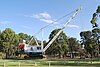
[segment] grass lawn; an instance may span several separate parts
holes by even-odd
[[[47,66],[52,67],[100,67],[100,58],[97,58],[93,59],[34,59],[28,60],[14,59],[1,59],[0,62],[0,67],[49,67]]]

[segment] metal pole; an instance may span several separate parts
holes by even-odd
[[[43,39],[44,29],[42,27],[41,31],[42,29],[42,36],[41,47],[41,48],[43,52]]]

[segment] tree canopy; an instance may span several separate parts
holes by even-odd
[[[59,54],[60,57],[64,56],[64,55],[66,52],[68,48],[68,38],[64,32],[61,32],[60,34],[55,40],[52,44],[48,49],[47,52],[51,54]],[[52,31],[49,37],[49,40],[50,42],[52,38],[57,34],[60,29],[56,29]]]
[[[99,17],[100,19],[100,7],[99,5],[95,13],[93,13],[93,17],[92,18],[91,23],[93,27],[93,28],[98,27],[99,23],[96,22]]]
[[[17,34],[10,28],[6,28],[6,29],[1,32],[0,30],[0,52],[6,53],[6,58],[10,56],[14,56],[16,52],[17,50],[18,52],[18,44],[22,42],[23,39],[25,39],[25,41],[28,36],[27,34],[21,33]]]

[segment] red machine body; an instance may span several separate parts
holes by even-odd
[[[24,44],[22,43],[20,43],[19,46],[20,49],[24,49]]]

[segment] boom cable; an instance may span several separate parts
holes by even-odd
[[[39,32],[40,34],[41,30],[53,24],[55,23],[53,22],[57,22],[61,20],[71,14],[75,12],[76,10],[73,11],[65,15],[58,19],[47,25],[43,27],[37,32],[34,34],[36,36]]]
[[[35,35],[36,38],[36,35],[40,33],[42,30],[43,29],[53,24],[55,23],[53,22],[57,22],[68,16],[73,13],[77,11],[78,10],[75,10],[61,17],[56,20],[55,19],[52,23],[48,24],[40,29],[40,30],[33,35],[32,38],[28,44],[30,44],[30,43],[33,39]],[[35,38],[35,40],[36,40],[36,39]],[[36,42],[37,44],[37,41]]]

